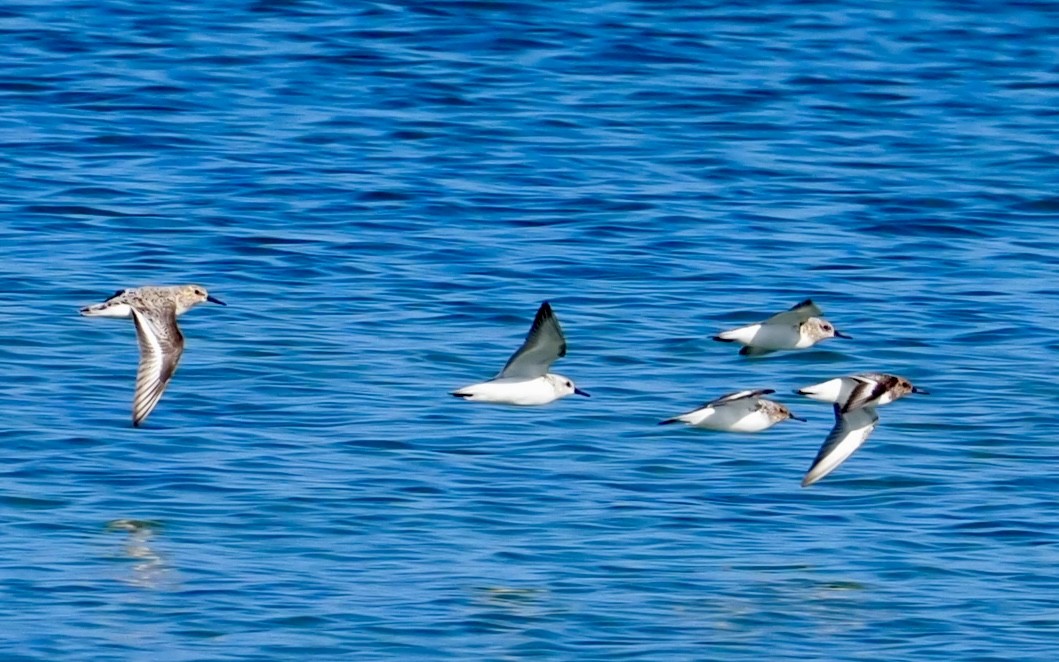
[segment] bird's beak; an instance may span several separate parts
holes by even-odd
[[[789,414],[788,418],[794,420],[802,422],[808,422],[806,418],[800,417],[790,413]]]
[[[580,389],[575,387],[574,392],[575,394],[580,395],[586,397],[591,397],[590,394]]]
[[[836,329],[834,332],[834,336],[838,338],[848,339],[852,339],[852,336],[849,335],[839,331]]]
[[[211,295],[207,295],[206,299],[209,303],[210,302],[224,306],[228,305],[222,301]]]
[[[930,394],[929,391],[913,386],[911,392],[914,393],[928,395]]]

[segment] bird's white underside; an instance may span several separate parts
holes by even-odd
[[[502,378],[471,385],[459,389],[453,393],[472,401],[517,405],[538,405],[547,404],[567,394],[558,389],[553,379],[557,379],[561,382],[567,381],[565,377],[553,374],[549,374],[533,379],[518,379]]]
[[[706,429],[736,432],[756,432],[766,430],[777,422],[768,416],[766,412],[759,410],[753,410],[749,407],[740,403],[735,406],[705,407],[677,417],[677,419],[692,426]],[[756,405],[756,400],[750,403]]]
[[[780,324],[758,323],[730,330],[718,334],[719,338],[766,350],[795,349],[805,348],[814,344],[814,340],[804,335],[797,326]]]
[[[807,397],[820,401],[841,404],[846,402],[858,382],[849,378],[844,377],[842,378],[836,378],[800,389],[799,392]]]

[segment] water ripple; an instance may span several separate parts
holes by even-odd
[[[0,35],[9,55],[0,66],[0,159],[8,173],[0,235],[2,431],[8,453],[1,504],[8,627],[0,640],[19,659],[181,658],[248,659],[662,659],[861,658],[1050,660],[1054,655],[1057,525],[1054,507],[1057,297],[1054,168],[1059,150],[1053,40],[1059,12],[1047,4],[692,3],[677,7],[597,2],[562,8],[526,1],[344,6],[323,0],[170,6],[165,13],[121,0],[98,6],[61,2],[0,7]],[[145,430],[128,427],[137,351],[131,322],[79,318],[75,311],[124,286],[201,281],[231,305],[182,317],[187,348],[178,373]],[[883,409],[879,429],[851,461],[811,490],[797,485],[832,422],[829,407],[795,397],[792,388],[863,369],[899,372],[933,392]],[[556,367],[594,395],[534,410],[474,407],[446,393],[499,370],[546,298],[565,326],[570,352]],[[852,339],[750,362],[708,338],[719,330],[755,320],[811,295]],[[733,389],[770,386],[809,423],[750,437],[658,428],[656,421]]]

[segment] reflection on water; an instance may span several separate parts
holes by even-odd
[[[524,588],[505,586],[490,586],[477,589],[482,602],[491,606],[497,606],[517,610],[529,606],[536,606],[549,596],[549,590],[542,588]]]
[[[143,588],[158,588],[164,578],[170,574],[171,569],[160,554],[152,547],[152,539],[160,528],[156,522],[128,519],[117,519],[108,523],[106,528],[110,531],[129,533],[123,551],[123,555],[135,561],[129,576],[122,580],[128,583]]]

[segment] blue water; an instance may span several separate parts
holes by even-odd
[[[0,650],[6,660],[592,660],[1053,660],[1059,641],[1059,385],[1053,365],[1059,352],[1059,10],[1053,3],[891,2],[652,3],[448,2],[385,4],[323,2],[153,3],[12,1],[0,7],[0,432],[4,458],[0,488]],[[137,349],[130,321],[80,318],[76,310],[128,285],[202,283],[230,306],[201,306],[181,318],[188,347],[174,382],[142,430],[129,426]],[[798,484],[832,422],[828,406],[791,395],[790,389],[865,369],[899,373],[932,392],[880,409],[881,426],[850,462],[809,490]],[[543,299],[551,300],[568,336],[569,354],[554,367],[594,395],[536,408],[491,407],[458,401],[446,392],[493,375],[519,343]],[[752,361],[708,337],[812,297],[851,339]],[[753,437],[656,426],[656,422],[734,389],[770,387],[809,423],[785,423]]]

